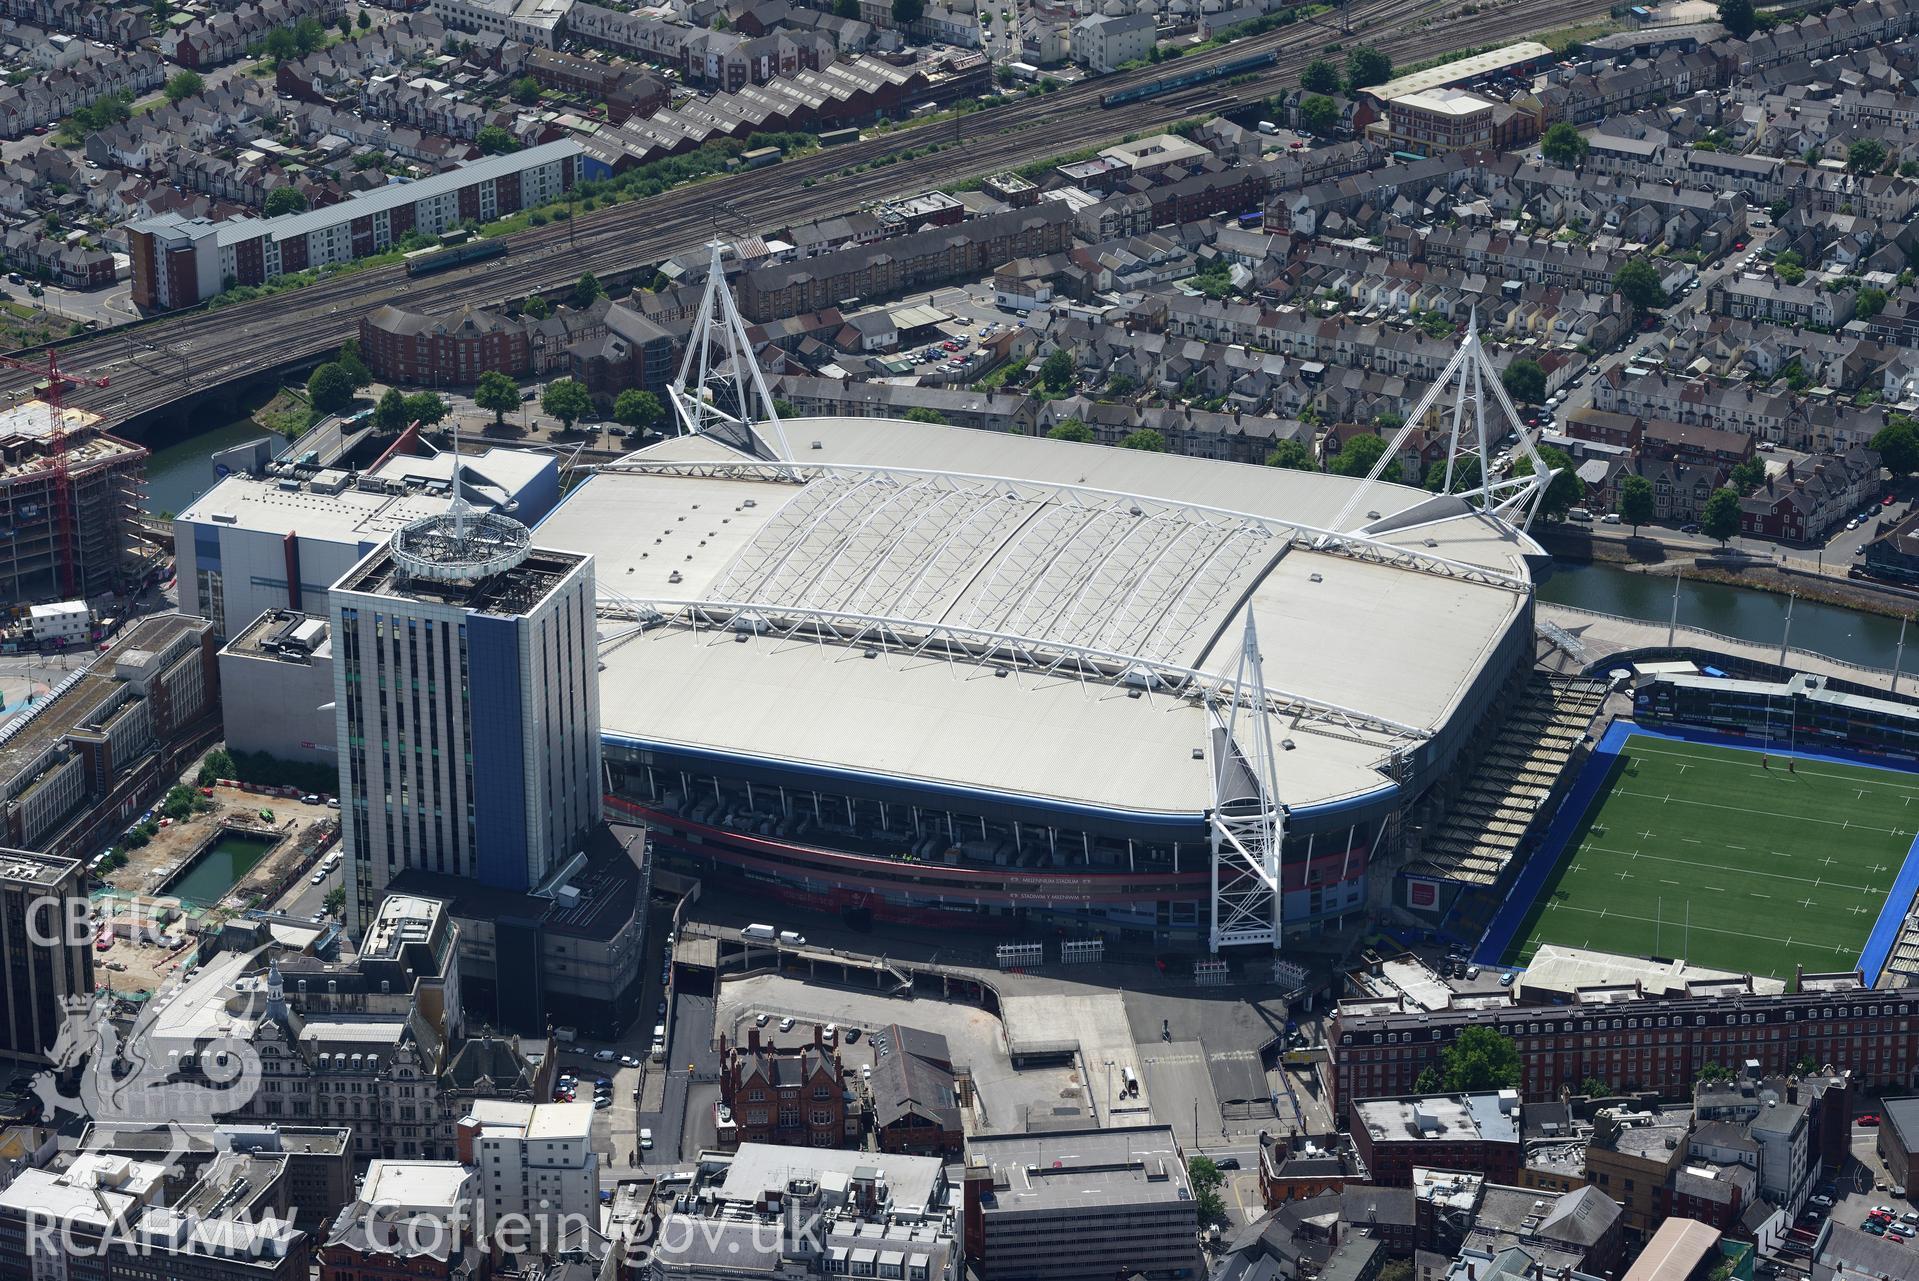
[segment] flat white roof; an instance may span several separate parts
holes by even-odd
[[[465,1167],[456,1161],[415,1161],[374,1159],[369,1165],[360,1193],[360,1200],[370,1204],[405,1210],[433,1211],[457,1208],[465,1199],[471,1175]]]
[[[1361,713],[1368,726],[1276,717],[1273,737],[1294,743],[1281,762],[1283,798],[1296,807],[1358,797],[1387,787],[1379,768],[1394,744],[1441,730],[1496,648],[1527,611],[1531,540],[1455,501],[1403,486],[1373,485],[1341,532],[1376,531],[1378,560],[1318,549],[1295,526],[1330,529],[1358,485],[1345,478],[883,419],[804,419],[785,424],[803,484],[705,437],[667,440],[587,479],[538,527],[539,544],[593,553],[603,606],[632,617],[686,610],[685,602],[729,602],[733,614],[802,610],[1004,638],[1037,651],[1106,655],[1117,666],[1231,679],[1249,606],[1256,617],[1270,690]],[[739,757],[821,766],[1134,814],[1195,814],[1211,803],[1210,765],[1192,751],[1209,740],[1206,709],[1168,689],[1133,698],[1123,682],[1029,669],[997,676],[995,661],[946,661],[887,649],[865,658],[861,646],[804,644],[673,624],[636,633],[602,653],[601,720],[606,735]],[[1507,577],[1507,584],[1384,560],[1401,551]],[[602,635],[635,629],[608,616]]]

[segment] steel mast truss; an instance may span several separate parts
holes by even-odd
[[[1286,815],[1278,799],[1277,763],[1255,618],[1249,609],[1236,672],[1223,707],[1218,697],[1207,698],[1212,726],[1211,758],[1214,802],[1208,816],[1211,849],[1210,950],[1215,954],[1225,947],[1263,946],[1278,950],[1282,939],[1283,905],[1282,860]]]
[[[1461,447],[1479,463],[1479,483],[1461,496],[1478,500],[1479,508],[1527,531],[1555,474],[1546,468],[1529,431],[1508,396],[1498,373],[1479,338],[1476,310],[1471,315],[1464,340],[1436,380],[1427,389],[1366,476],[1331,523],[1335,529],[1343,528],[1387,466],[1392,464],[1409,435],[1419,429],[1441,395],[1450,389],[1453,399],[1446,460],[1444,493],[1451,493]],[[1492,442],[1498,437],[1487,428],[1487,395],[1517,436],[1519,451],[1532,463],[1530,474],[1497,478],[1493,475]]]
[[[667,390],[684,430],[692,434],[712,434],[750,453],[772,452],[776,460],[786,462],[792,458],[775,405],[725,279],[721,241],[710,242],[710,261],[703,295],[677,379]]]

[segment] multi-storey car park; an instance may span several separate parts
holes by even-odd
[[[717,426],[663,442],[597,470],[538,528],[541,544],[592,553],[599,582],[601,729],[613,805],[649,823],[661,854],[797,905],[1004,932],[1025,919],[1153,941],[1274,942],[1278,897],[1287,931],[1313,930],[1363,908],[1374,863],[1399,851],[1404,809],[1443,775],[1531,670],[1533,541],[1497,510],[1403,486],[885,419],[807,418],[731,434]]]

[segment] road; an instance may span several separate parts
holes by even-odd
[[[694,249],[713,234],[716,223],[742,221],[765,227],[849,210],[866,203],[998,171],[1240,104],[1291,86],[1305,63],[1338,35],[1335,25],[1310,20],[1170,63],[1183,72],[1269,48],[1280,53],[1274,69],[1238,84],[1205,86],[1102,111],[1100,95],[1168,73],[1166,64],[1063,88],[918,129],[903,130],[787,161],[773,183],[760,171],[726,176],[517,234],[511,257],[414,281],[392,266],[333,275],[311,286],[213,312],[200,311],[162,319],[123,334],[109,330],[63,348],[68,367],[112,379],[109,389],[78,388],[69,399],[119,422],[247,375],[318,356],[352,335],[370,299],[431,312],[500,300],[577,278],[583,270],[612,274]],[[1405,64],[1459,47],[1512,38],[1605,11],[1597,0],[1568,0],[1477,15],[1468,24],[1440,19],[1431,0],[1362,0],[1349,11],[1355,30],[1377,32],[1376,44]],[[937,143],[946,149],[853,174],[851,167]],[[30,377],[16,373],[0,379],[0,392],[29,386]]]

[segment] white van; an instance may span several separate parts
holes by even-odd
[[[749,924],[741,932],[743,938],[767,941],[772,941],[778,936],[778,932],[769,924]]]
[[[805,945],[806,941],[804,936],[794,931],[783,930],[778,933],[778,939],[781,944],[791,947],[800,947]]]
[[[1595,519],[1591,511],[1582,507],[1571,507],[1566,514],[1568,519],[1573,521],[1590,523]]]

